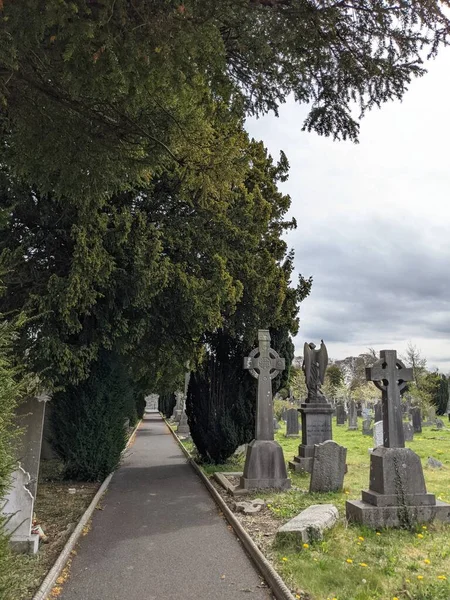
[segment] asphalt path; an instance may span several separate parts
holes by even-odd
[[[266,600],[272,597],[238,540],[219,512],[208,492],[190,466],[158,413],[146,414],[137,432],[135,441],[129,449],[121,467],[117,470],[100,505],[100,510],[95,510],[90,530],[80,541],[70,569],[70,575],[59,597],[63,600],[237,600],[241,599]]]

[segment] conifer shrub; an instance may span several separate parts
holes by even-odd
[[[69,479],[87,481],[98,481],[103,479],[117,467],[127,439],[125,420],[130,417],[130,397],[132,386],[128,375],[120,358],[112,352],[101,350],[97,362],[93,363],[88,379],[76,385],[68,385],[65,390],[57,393],[52,400],[53,408],[51,418],[53,434],[51,440],[52,446],[64,464],[64,478]]]
[[[158,409],[166,418],[170,418],[172,416],[174,408],[176,404],[176,394],[173,392],[163,392],[159,395],[158,402]]]
[[[142,419],[144,415],[146,405],[145,396],[142,392],[137,392],[135,397],[136,409],[137,418]]]

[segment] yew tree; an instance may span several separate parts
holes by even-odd
[[[206,181],[221,169],[221,161],[216,159],[217,136],[212,122],[220,100],[252,115],[276,111],[290,94],[300,103],[309,103],[310,109],[303,127],[321,134],[357,140],[360,116],[373,106],[404,95],[412,78],[425,73],[424,62],[449,40],[448,0],[223,0],[214,3],[209,0],[75,0],[5,0],[1,3],[0,38],[0,92],[2,133],[4,141],[2,163],[43,192],[52,192],[86,202],[95,197],[99,199],[151,179],[160,169],[174,163],[188,170],[202,171]]]

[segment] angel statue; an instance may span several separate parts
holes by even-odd
[[[308,392],[306,403],[323,403],[328,401],[321,390],[321,386],[324,382],[326,369],[328,362],[328,355],[326,347],[322,339],[320,348],[317,351],[314,343],[304,343],[304,356],[302,368],[305,374],[306,384]]]

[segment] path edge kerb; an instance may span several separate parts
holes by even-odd
[[[77,543],[82,533],[84,528],[89,521],[94,511],[107,489],[115,471],[114,471],[106,477],[86,510],[83,514],[78,523],[49,572],[48,572],[41,585],[31,600],[45,600],[50,593],[67,562],[73,549]],[[127,443],[121,454],[122,457],[131,444],[140,425],[143,419],[140,419],[129,438]]]
[[[220,495],[183,445],[181,440],[169,424],[165,418],[164,420],[166,425],[187,458],[189,463],[209,492],[215,502],[223,513],[226,519],[233,529],[235,533],[242,543],[248,554],[269,586],[276,600],[295,600],[295,598],[283,580],[252,539],[234,515]]]

